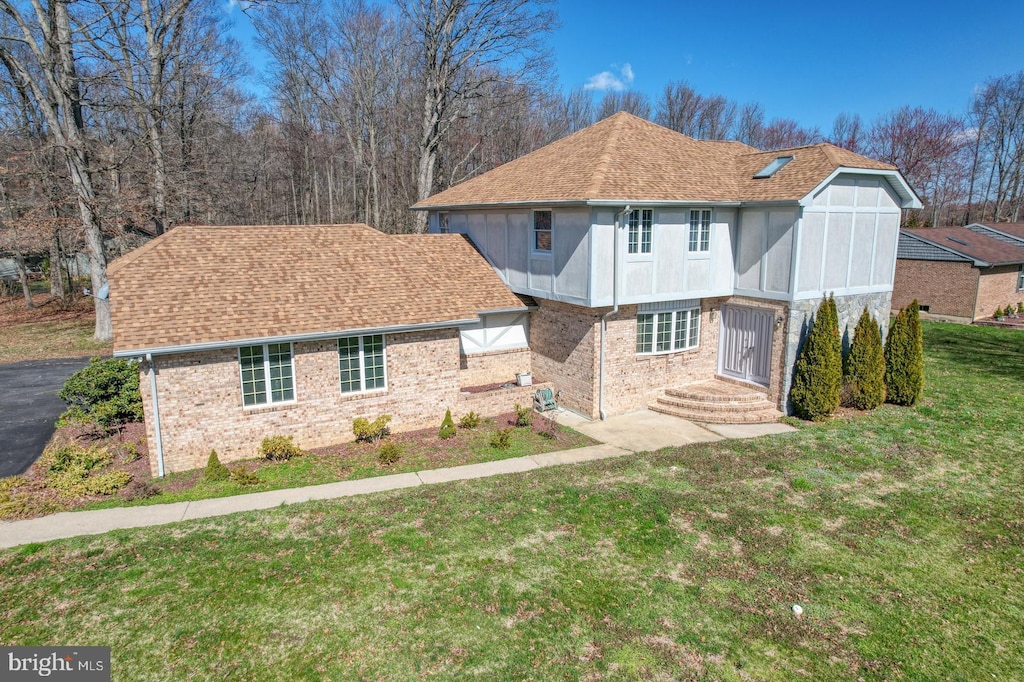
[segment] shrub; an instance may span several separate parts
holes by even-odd
[[[294,445],[292,436],[278,436],[264,438],[259,448],[259,457],[274,461],[286,461],[296,457],[300,456],[304,453],[298,446]]]
[[[391,420],[391,416],[386,414],[380,416],[372,422],[363,417],[356,418],[353,422],[353,430],[357,441],[364,442],[376,442],[389,434],[390,430],[387,425]]]
[[[380,444],[377,453],[378,460],[381,465],[386,466],[393,464],[399,460],[404,453],[404,449],[399,444],[388,442]]]
[[[1024,314],[1024,302],[1018,302],[1016,308],[1018,314]]]
[[[85,492],[89,494],[109,496],[112,495],[125,486],[133,478],[129,472],[121,470],[115,470],[102,473],[85,478],[83,482]]]
[[[75,443],[68,443],[47,450],[41,459],[46,471],[46,487],[53,489],[62,497],[74,497],[90,494],[110,495],[131,480],[131,475],[124,471],[99,472],[113,459],[107,450],[97,446],[85,448]]]
[[[517,427],[527,427],[531,426],[534,416],[534,410],[530,407],[524,407],[517,403],[514,406],[515,415],[514,424]]]
[[[849,405],[862,410],[874,409],[885,401],[885,362],[880,330],[878,325],[865,308],[855,328],[854,335],[846,365],[846,392]]]
[[[123,447],[123,461],[126,463],[136,462],[141,456],[138,450],[136,443],[132,442],[128,442]]]
[[[906,310],[901,310],[894,320],[885,343],[884,357],[886,366],[885,381],[888,402],[907,406],[915,404],[922,394],[924,385],[923,340],[918,311],[918,304],[915,298]]]
[[[211,450],[205,469],[203,477],[205,481],[223,481],[230,479],[230,470],[220,462],[219,458],[215,450]]]
[[[512,429],[498,429],[492,436],[490,443],[491,447],[501,450],[507,450],[511,448],[512,442]]]
[[[481,422],[481,417],[476,413],[470,410],[470,412],[462,416],[459,422],[459,427],[465,429],[474,429],[478,427]]]
[[[69,409],[62,417],[63,422],[88,421],[104,428],[109,428],[123,423],[142,420],[143,416],[141,396],[139,392],[139,371],[136,364],[121,358],[107,359],[93,358],[89,365],[69,377],[58,394],[59,398],[69,404]]]
[[[159,494],[159,489],[147,481],[139,480],[134,480],[121,490],[121,494],[124,499],[131,501],[150,498]]]
[[[450,409],[448,409],[443,420],[438,432],[439,438],[446,440],[454,437],[457,432],[452,418]]]
[[[820,306],[800,355],[796,363],[790,396],[796,415],[804,419],[821,420],[832,414],[839,405],[842,385],[842,364],[841,343],[838,328],[838,317],[834,297],[830,295]]]
[[[263,482],[254,471],[250,471],[240,466],[230,470],[230,479],[239,485],[246,487],[254,486]]]
[[[993,315],[994,318],[1000,318],[1004,316],[1004,312],[1002,308],[1001,307],[997,307],[994,312]]]

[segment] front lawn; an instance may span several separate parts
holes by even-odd
[[[33,296],[36,307],[32,309],[25,309],[24,299],[19,296],[0,297],[0,363],[57,358],[109,355],[112,347],[110,343],[97,342],[93,338],[95,319],[93,300],[89,298],[77,298],[69,310],[62,310],[57,302],[46,293],[37,293]]]
[[[0,642],[7,644],[103,644],[112,646],[115,679],[713,679],[1016,679],[1024,668],[1024,468],[1020,443],[1024,425],[1024,334],[1006,330],[925,323],[927,391],[921,406],[845,415],[791,434],[748,441],[725,441],[525,474],[440,485],[30,546],[0,552]]]

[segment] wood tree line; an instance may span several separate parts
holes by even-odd
[[[87,252],[93,292],[105,284],[107,259],[137,245],[140,234],[158,234],[180,223],[284,224],[366,222],[388,232],[423,231],[425,215],[407,211],[416,201],[623,110],[700,139],[735,139],[765,150],[827,141],[899,166],[925,202],[924,210],[906,215],[911,224],[952,224],[981,220],[1019,220],[1024,193],[1024,71],[986,81],[961,115],[905,106],[866,124],[856,113],[841,113],[827,133],[789,119],[767,119],[762,106],[698,92],[683,81],[668,83],[656,98],[637,91],[563,91],[552,74],[548,37],[557,20],[549,0],[323,0],[260,0],[244,4],[271,59],[263,74],[269,96],[258,101],[245,93],[241,82],[250,72],[239,47],[228,37],[221,0],[0,0],[0,251],[19,260],[44,253],[54,265],[69,253]],[[65,302],[70,299],[69,273],[51,265],[51,292]],[[110,337],[108,302],[97,298],[97,339]]]

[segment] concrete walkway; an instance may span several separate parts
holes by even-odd
[[[729,435],[721,435],[681,419],[645,411],[614,417],[604,422],[592,422],[564,410],[554,415],[556,420],[604,442],[594,446],[456,467],[428,470],[319,485],[176,503],[60,513],[43,517],[13,522],[0,522],[0,548],[84,535],[101,534],[112,530],[152,526],[269,508],[315,500],[340,498],[405,488],[529,471],[534,469],[617,457],[638,452],[694,443],[720,440],[724,437],[744,438],[795,430],[783,424],[770,424],[735,426]]]

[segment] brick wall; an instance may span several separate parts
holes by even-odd
[[[927,306],[929,315],[946,317],[967,321],[975,319],[979,316],[976,312],[979,285],[978,270],[968,262],[897,259],[892,297],[892,310],[898,310],[906,307],[916,298],[921,306]],[[989,316],[996,306],[992,305]]]
[[[594,419],[597,415],[597,345],[601,311],[548,300],[538,300],[539,309],[531,314],[530,327],[531,359],[535,381],[550,382],[559,396],[559,404]]]
[[[992,316],[997,307],[1003,308],[1008,304],[1016,305],[1020,301],[1024,301],[1024,293],[1017,290],[1019,268],[1016,264],[1011,266],[999,266],[980,270],[980,276],[978,285],[977,304],[974,313],[974,319],[978,319]]]
[[[297,445],[308,449],[352,440],[352,419],[363,416],[371,419],[386,413],[392,415],[391,429],[396,432],[440,425],[446,407],[456,412],[467,403],[460,393],[460,360],[457,330],[436,331],[386,335],[387,390],[358,395],[340,393],[337,346],[335,341],[297,343],[293,345],[296,397],[296,404],[243,409],[237,351],[232,349],[156,357],[161,427],[166,471],[178,471],[204,466],[211,449],[215,449],[223,462],[255,457],[262,438],[273,435],[293,436]],[[145,366],[141,383],[153,473],[156,474],[155,434],[148,371]],[[476,400],[471,408],[486,416],[511,410],[513,402],[524,399],[513,391],[504,396]]]
[[[473,387],[496,383],[502,383],[515,381],[517,372],[531,372],[531,353],[529,348],[512,349],[500,350],[462,355],[460,359],[461,370],[459,377],[459,383],[461,387]]]

